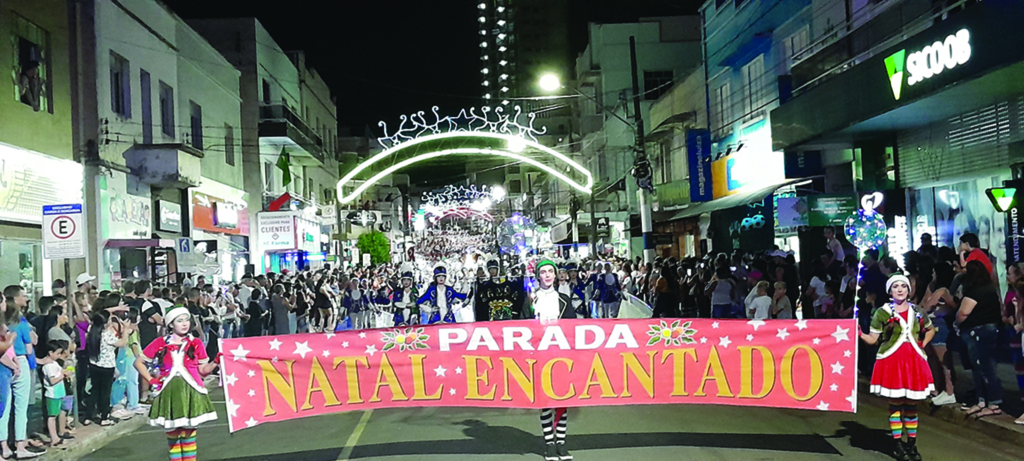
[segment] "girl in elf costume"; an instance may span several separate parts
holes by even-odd
[[[538,285],[531,295],[531,307],[535,318],[543,322],[549,322],[569,318],[576,318],[576,313],[571,304],[570,295],[559,292],[556,286],[556,278],[557,266],[550,260],[546,259],[540,261],[535,268]],[[545,461],[566,461],[574,459],[565,446],[567,427],[567,408],[542,409],[540,417],[545,444]]]
[[[217,419],[217,415],[203,384],[203,377],[213,372],[217,365],[216,361],[210,362],[204,346],[200,340],[189,335],[191,327],[191,317],[187,308],[178,307],[171,310],[164,318],[170,334],[151,342],[136,359],[135,366],[139,372],[155,389],[156,394],[149,412],[150,424],[166,430],[171,461],[193,461],[197,457],[196,428],[199,424]],[[159,377],[152,376],[146,366],[147,361],[155,362],[159,367]]]
[[[909,279],[900,273],[888,278],[886,288],[892,298],[891,302],[876,310],[872,318],[869,334],[860,333],[860,339],[871,345],[880,344],[871,380],[870,392],[890,399],[890,428],[896,443],[894,457],[900,461],[920,461],[921,457],[916,448],[916,442],[918,425],[917,401],[928,399],[934,388],[933,380],[924,349],[934,336],[935,331],[927,314],[909,302],[910,284]],[[907,441],[902,440],[905,429]]]

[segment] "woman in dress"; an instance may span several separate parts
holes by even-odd
[[[896,274],[887,279],[886,288],[892,300],[874,312],[869,334],[860,333],[860,338],[869,345],[880,344],[871,380],[870,392],[890,399],[890,428],[896,443],[894,457],[900,461],[920,461],[921,457],[916,448],[916,440],[918,425],[917,402],[929,398],[934,388],[933,380],[924,349],[933,338],[935,331],[927,314],[909,302],[910,280],[902,274]],[[905,429],[907,441],[902,440]]]
[[[150,425],[164,428],[167,435],[170,459],[176,461],[194,461],[197,455],[196,428],[199,424],[217,419],[217,415],[203,383],[203,377],[213,372],[217,366],[216,361],[210,362],[202,341],[189,335],[191,319],[187,308],[179,307],[171,310],[164,318],[169,334],[150,343],[136,359],[135,367],[143,378],[153,386],[156,394],[149,412]],[[145,362],[155,362],[159,368],[159,377],[151,376]]]

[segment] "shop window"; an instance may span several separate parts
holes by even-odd
[[[225,163],[230,166],[235,166],[235,145],[233,129],[232,125],[225,124],[224,128],[225,130]]]
[[[50,79],[49,33],[23,18],[15,15],[14,33],[12,35],[12,48],[17,54],[12,61],[14,65],[15,85],[15,99],[31,107],[36,111],[53,113],[52,102],[52,87]]]
[[[160,97],[161,129],[163,134],[171,139],[175,139],[174,112],[174,99],[173,88],[160,80]]]
[[[203,139],[202,110],[201,106],[193,101],[190,101],[190,131],[191,145],[197,149],[203,150]]]
[[[644,71],[644,100],[657,100],[670,89],[674,76],[671,70],[665,71]]]
[[[111,51],[110,56],[110,73],[111,109],[114,113],[126,118],[131,118],[130,66],[128,60]]]

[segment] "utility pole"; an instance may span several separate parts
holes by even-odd
[[[653,193],[653,187],[651,186],[650,165],[645,152],[645,143],[644,124],[641,111],[641,96],[639,83],[635,36],[630,36],[629,42],[630,48],[632,83],[632,93],[635,124],[635,143],[636,157],[632,173],[639,186],[637,191],[641,218],[641,226],[643,234],[643,257],[644,263],[653,263],[654,257],[654,246],[651,204],[647,197],[648,193]]]

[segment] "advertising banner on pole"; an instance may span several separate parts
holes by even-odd
[[[538,408],[649,404],[720,404],[849,412],[855,411],[857,400],[856,357],[857,342],[855,320],[775,320],[649,319],[607,320],[513,321],[402,327],[323,334],[305,334],[220,340],[229,425],[231,432],[265,423],[336,412],[395,407],[451,407]]]

